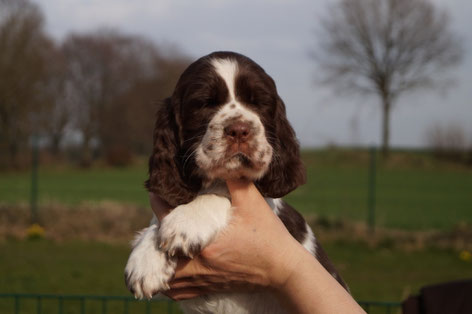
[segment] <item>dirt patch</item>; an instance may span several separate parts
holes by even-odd
[[[472,224],[463,222],[456,224],[451,230],[439,230],[411,231],[381,228],[377,227],[373,233],[364,222],[355,222],[339,219],[332,219],[324,217],[309,217],[307,220],[317,236],[324,242],[330,241],[345,242],[359,242],[364,243],[373,248],[392,248],[410,251],[421,250],[429,248],[434,248],[451,249],[459,251],[465,250],[472,251]]]
[[[67,206],[55,203],[41,206],[38,210],[39,216],[39,224],[44,230],[43,236],[47,239],[58,241],[72,240],[89,240],[109,242],[126,242],[132,240],[137,231],[149,225],[152,215],[150,208],[145,208],[113,202],[100,202],[98,203],[84,203],[77,206]],[[16,205],[0,205],[0,240],[12,239],[23,239],[27,238],[32,229],[31,213],[29,207],[25,203]]]
[[[83,203],[77,206],[67,206],[56,203],[43,205],[38,209],[39,217],[39,226],[32,226],[31,213],[28,204],[6,205],[0,203],[0,241],[11,239],[26,239],[30,237],[42,237],[55,241],[80,240],[122,243],[131,241],[138,231],[148,226],[153,214],[150,209],[134,205],[105,201],[96,203]],[[373,248],[392,248],[410,251],[426,249],[432,247],[448,249],[472,251],[472,224],[460,223],[450,230],[409,231],[392,229],[376,228],[374,233],[370,232],[365,223],[322,217],[311,216],[306,219],[322,243],[331,242],[359,242],[364,243]]]

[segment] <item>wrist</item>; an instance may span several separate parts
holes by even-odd
[[[313,258],[309,252],[298,242],[295,239],[291,238],[293,241],[285,246],[284,245],[285,250],[278,249],[278,258],[273,259],[274,263],[271,273],[271,287],[278,293],[284,294],[288,288],[290,290],[290,284],[297,279],[303,266],[306,262],[307,257],[311,259]]]
[[[365,313],[359,305],[354,301],[350,295],[324,268],[315,257],[302,246],[298,245],[301,250],[297,253],[297,258],[285,272],[285,280],[274,286],[276,296],[290,312],[297,313],[307,313],[311,314],[316,313]]]

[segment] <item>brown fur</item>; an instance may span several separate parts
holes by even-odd
[[[274,151],[274,156],[265,175],[255,183],[258,188],[265,197],[279,198],[285,195],[305,182],[305,171],[299,155],[299,144],[286,116],[285,105],[277,93],[275,83],[265,71],[249,58],[232,52],[216,52],[199,59],[189,66],[180,77],[172,97],[163,102],[158,110],[154,134],[154,149],[149,161],[149,180],[145,183],[148,190],[156,193],[173,207],[193,200],[207,178],[197,171],[193,152],[206,130],[209,121],[218,108],[227,101],[229,94],[224,82],[216,73],[209,61],[215,58],[230,58],[238,62],[239,70],[236,82],[236,98],[258,114],[266,130],[266,136]]]

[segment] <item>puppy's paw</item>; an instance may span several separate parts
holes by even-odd
[[[175,214],[171,213],[164,218],[158,231],[158,238],[159,248],[164,251],[171,257],[175,256],[177,254],[182,254],[192,258],[200,252],[202,248],[208,244],[217,232],[205,227],[205,224],[200,224],[191,219],[180,216],[176,210]]]
[[[172,211],[162,220],[158,233],[158,237],[159,247],[173,257],[177,252],[190,257],[197,255],[206,245],[210,243],[219,231],[226,226],[230,216],[231,210],[231,204],[228,198],[211,194],[201,195],[195,200],[187,204],[178,206]]]
[[[125,281],[128,288],[134,295],[138,299],[146,298],[150,299],[154,295],[170,288],[168,283],[174,275],[176,264],[176,259],[168,256],[167,254],[157,249],[155,236],[156,226],[152,226],[147,229],[153,228],[153,230],[145,230],[141,237],[137,242],[129,258],[125,270]]]

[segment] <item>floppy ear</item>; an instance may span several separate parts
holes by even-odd
[[[300,157],[300,147],[294,131],[287,119],[285,110],[285,106],[281,98],[278,95],[276,113],[273,121],[275,134],[268,134],[273,140],[273,156],[267,172],[262,178],[255,182],[261,194],[266,197],[277,198],[282,197],[306,182],[306,171]]]
[[[196,193],[184,180],[180,170],[181,158],[179,157],[180,145],[178,121],[176,121],[176,113],[172,104],[172,100],[168,97],[161,105],[157,112],[156,120],[153,137],[154,145],[152,154],[149,160],[149,178],[145,183],[146,188],[151,192],[155,193],[173,207],[189,202],[195,198]]]

